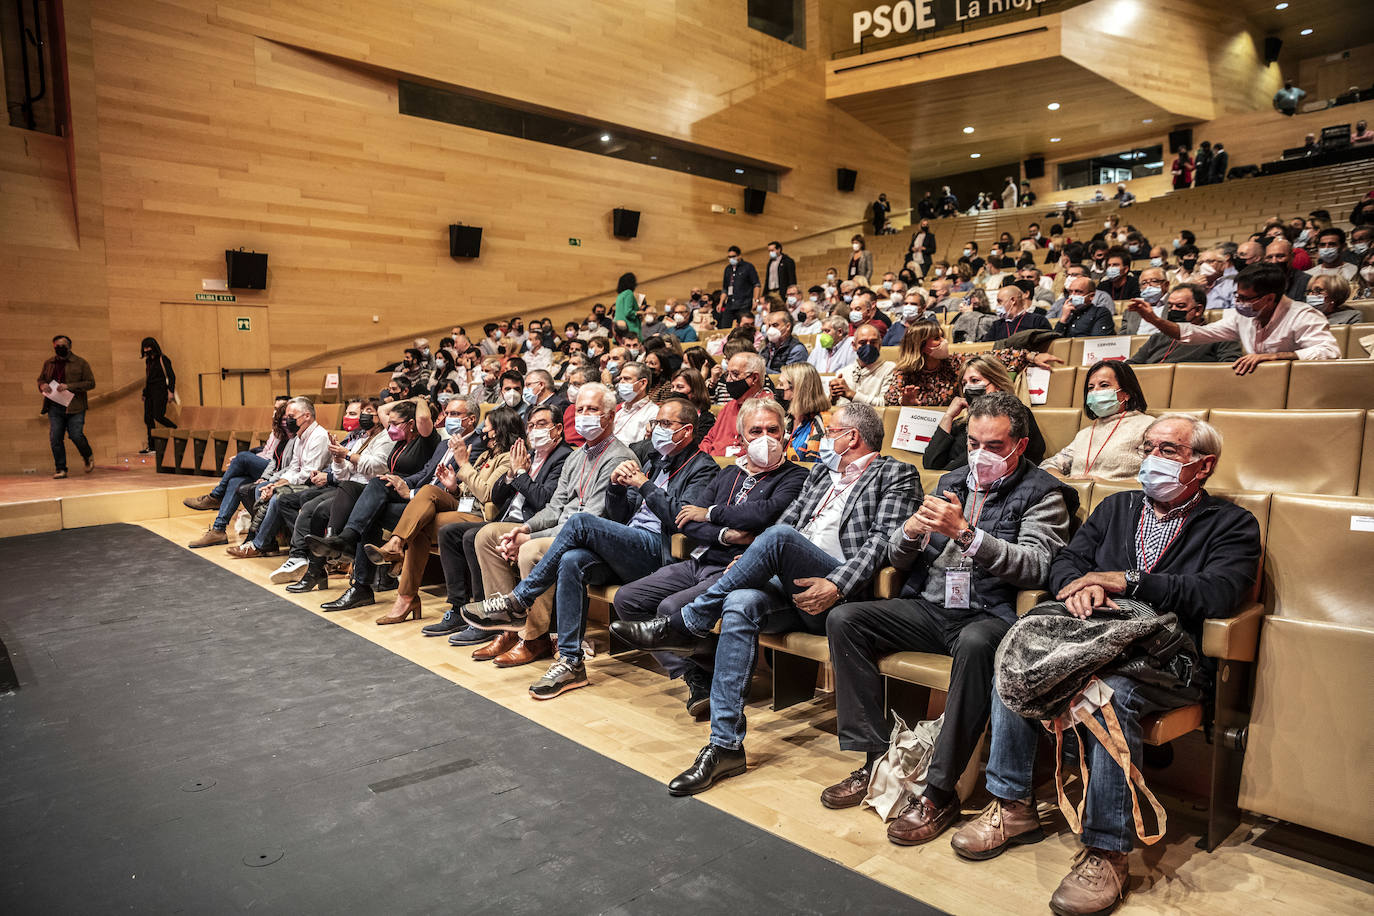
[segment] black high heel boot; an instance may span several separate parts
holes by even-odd
[[[287,585],[285,590],[290,593],[306,593],[314,589],[326,590],[328,586],[328,576],[326,562],[318,558],[312,557],[306,572],[297,582]]]

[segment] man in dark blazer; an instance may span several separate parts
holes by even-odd
[[[783,296],[786,290],[797,283],[797,278],[795,261],[783,251],[782,244],[776,240],[768,243],[769,262],[762,277],[764,296],[772,295]]]
[[[40,412],[48,415],[50,427],[50,442],[55,468],[54,479],[67,478],[67,464],[64,437],[70,437],[82,457],[87,474],[94,469],[93,451],[84,434],[84,425],[87,408],[87,392],[95,387],[95,380],[88,362],[71,352],[71,338],[60,333],[52,338],[54,356],[46,360],[37,379],[39,391],[44,395]],[[54,393],[59,396],[72,395],[71,399],[65,406],[51,397]]]

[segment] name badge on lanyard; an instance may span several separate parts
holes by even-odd
[[[464,496],[458,500],[458,509],[460,512],[469,513],[473,512],[475,501],[474,496]]]
[[[971,579],[971,569],[964,567],[956,567],[945,570],[945,607],[951,609],[968,609],[970,605]]]

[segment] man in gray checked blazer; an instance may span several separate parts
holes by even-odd
[[[870,597],[873,578],[888,559],[890,532],[913,513],[923,497],[916,467],[879,454],[884,434],[882,418],[873,407],[855,402],[837,409],[820,445],[821,459],[812,469],[800,495],[774,526],[761,533],[718,582],[674,615],[641,622],[616,621],[612,631],[636,647],[693,656],[710,653],[712,627],[720,620],[720,636],[715,648],[711,700],[711,739],[693,765],[669,784],[670,795],[688,795],[703,791],[720,779],[744,773],[745,697],[755,662],[758,633],[802,630],[823,635],[827,611],[843,601]]]

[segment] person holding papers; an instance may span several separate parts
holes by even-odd
[[[81,455],[87,474],[94,469],[93,451],[84,434],[84,424],[87,407],[87,392],[96,387],[93,373],[87,361],[71,352],[71,339],[66,335],[59,334],[52,338],[54,356],[46,360],[37,379],[39,390],[43,397],[41,412],[49,415],[50,441],[55,467],[54,480],[68,477],[64,437],[69,437]]]

